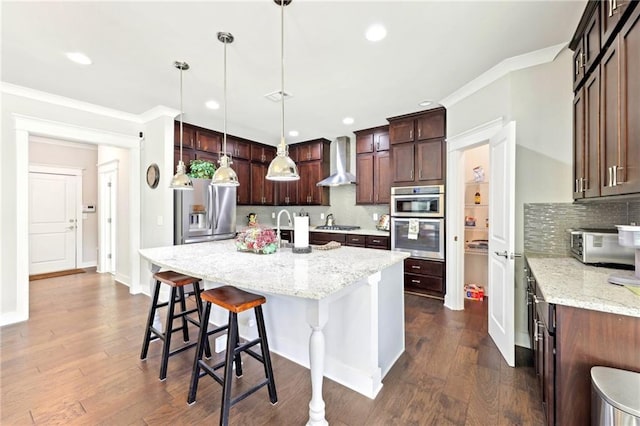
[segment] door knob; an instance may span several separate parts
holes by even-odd
[[[70,226],[66,228],[69,230],[74,230],[75,228],[75,226]]]
[[[508,254],[507,251],[500,252],[496,251],[494,253],[499,256],[504,256],[502,257],[508,258]]]

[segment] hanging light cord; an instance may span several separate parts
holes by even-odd
[[[281,143],[283,146],[285,142],[284,133],[285,124],[284,119],[285,115],[284,110],[284,100],[285,95],[284,88],[284,6],[285,0],[280,0],[281,8]]]
[[[223,142],[223,152],[222,156],[227,156],[227,143],[226,145],[227,139],[227,45],[228,41],[226,38],[224,41],[224,82],[223,89],[224,95],[223,93],[224,99],[224,109]]]
[[[180,70],[180,162],[184,161],[183,160],[183,68],[181,65]]]

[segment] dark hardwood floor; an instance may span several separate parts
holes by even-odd
[[[143,295],[131,296],[125,286],[118,284],[107,274],[85,273],[30,282],[30,321],[1,328],[0,365],[1,408],[0,425],[52,424],[77,425],[105,425],[218,424],[221,387],[210,379],[201,380],[196,404],[188,406],[186,402],[193,349],[169,359],[168,379],[163,382],[158,381],[160,342],[152,343],[147,362],[138,360],[150,299]],[[328,379],[324,381],[324,398],[327,405],[326,417],[330,425],[543,425],[541,404],[532,367],[508,368],[487,333],[486,302],[467,301],[467,310],[458,312],[443,309],[442,302],[406,294],[406,351],[385,378],[383,388],[375,400],[370,400]],[[230,423],[234,425],[304,425],[308,417],[310,378],[306,369],[274,354],[273,359],[279,403],[272,407],[265,387],[231,409]],[[245,374],[236,389],[261,374],[261,367],[245,356]]]

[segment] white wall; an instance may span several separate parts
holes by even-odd
[[[447,134],[452,137],[479,125],[501,117],[507,122],[512,120],[516,121],[516,197],[515,201],[516,227],[515,243],[517,252],[523,252],[523,204],[533,202],[570,202],[572,198],[571,188],[572,140],[572,111],[571,52],[566,48],[551,62],[512,72],[447,108]],[[522,260],[516,261],[516,289],[515,293],[516,311],[516,343],[526,345],[524,338],[527,332],[526,313],[522,275]]]
[[[90,204],[97,205],[96,213],[85,213],[78,220],[82,220],[82,255],[81,262],[77,267],[92,267],[97,265],[98,241],[98,211],[100,207],[97,203],[97,163],[98,153],[96,145],[90,144],[80,144],[53,140],[53,139],[34,136],[30,139],[29,150],[29,160],[31,164],[74,167],[82,169],[82,205]]]

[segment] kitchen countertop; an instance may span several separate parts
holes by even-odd
[[[527,253],[527,261],[546,302],[555,304],[636,317],[640,317],[640,297],[625,287],[608,283],[607,279],[610,273],[621,271],[616,269],[586,265],[571,257],[557,257]]]
[[[331,250],[315,250],[307,254],[294,254],[290,248],[281,248],[276,253],[265,255],[237,251],[234,240],[219,241],[154,248],[140,249],[139,253],[149,261],[159,266],[207,280],[275,294],[287,295],[311,299],[321,299],[339,291],[357,281],[402,261],[409,254],[396,251],[374,250],[345,246]]]

